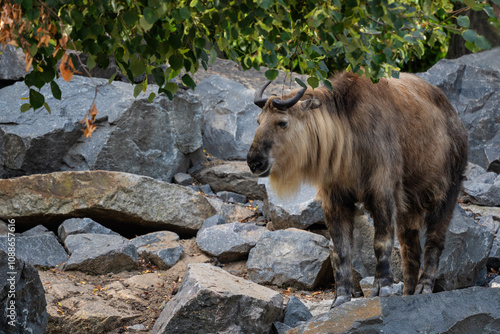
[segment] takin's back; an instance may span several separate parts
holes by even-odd
[[[346,159],[350,165],[340,168],[356,174],[345,178],[357,185],[354,192],[361,196],[369,189],[375,189],[388,186],[395,187],[400,179],[403,184],[405,200],[417,205],[421,209],[426,209],[445,197],[450,184],[456,182],[456,174],[462,174],[467,160],[467,133],[455,110],[441,90],[414,75],[402,73],[399,79],[383,79],[375,85],[369,80],[350,73],[344,73],[332,79],[333,93],[323,89],[315,90],[312,94],[324,101],[330,113],[336,114],[333,118],[343,123],[346,138],[345,143],[351,146],[344,148],[344,152],[352,152],[352,159]]]

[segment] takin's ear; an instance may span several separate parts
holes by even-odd
[[[299,102],[299,107],[303,113],[311,109],[315,109],[320,107],[321,105],[321,101],[316,97],[311,97],[311,98]]]

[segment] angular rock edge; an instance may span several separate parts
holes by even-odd
[[[76,217],[89,217],[116,231],[124,231],[132,225],[145,232],[164,229],[185,235],[194,235],[201,226],[204,220],[216,213],[214,209],[202,195],[184,187],[143,176],[125,173],[105,171],[86,171],[82,172],[59,172],[26,176],[13,179],[0,180],[0,219],[15,219],[17,226],[21,228],[28,228],[40,223],[55,229],[64,219]]]

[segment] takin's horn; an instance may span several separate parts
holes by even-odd
[[[303,89],[299,90],[295,96],[287,100],[276,99],[272,100],[273,105],[277,108],[281,110],[284,110],[289,108],[295,105],[301,98],[304,94],[307,88],[301,88]]]
[[[254,102],[258,107],[263,108],[265,105],[268,99],[262,97],[264,90],[268,87],[271,82],[272,81],[268,81],[257,93],[254,99]]]

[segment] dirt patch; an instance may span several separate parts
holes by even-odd
[[[232,274],[244,278],[248,278],[245,260],[224,264],[220,263],[215,259],[203,254],[196,244],[195,238],[180,240],[185,252],[184,256],[178,263],[168,270],[161,270],[141,259],[139,271],[122,272],[96,276],[76,271],[63,271],[57,268],[48,270],[39,270],[40,277],[46,292],[47,308],[49,315],[49,322],[46,333],[51,334],[70,333],[132,333],[128,326],[142,325],[147,329],[141,333],[149,333],[165,304],[177,293],[189,263],[210,263],[220,267]],[[318,291],[301,291],[290,288],[268,286],[281,293],[286,301],[293,295],[303,300],[318,301],[329,299],[333,299],[333,289],[326,288]]]

